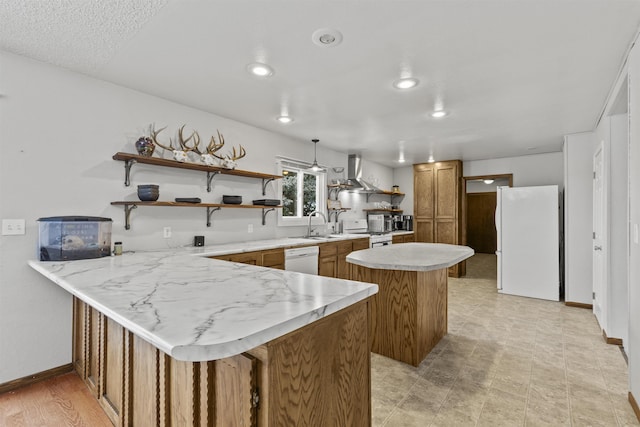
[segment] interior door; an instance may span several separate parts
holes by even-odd
[[[467,220],[467,245],[474,249],[476,253],[494,254],[497,250],[497,233],[495,221],[496,201],[496,192],[484,192],[482,193],[468,193],[466,210]]]
[[[599,322],[601,327],[605,328],[606,309],[605,274],[605,259],[606,254],[605,239],[605,227],[606,221],[605,206],[605,190],[604,163],[604,144],[601,142],[593,157],[593,253],[593,311]]]

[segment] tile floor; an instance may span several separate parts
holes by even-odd
[[[417,368],[372,353],[372,409],[373,425],[377,427],[430,426],[640,426],[628,402],[627,366],[619,347],[604,343],[598,324],[590,310],[568,307],[562,303],[498,294],[495,285],[495,256],[479,254],[469,260],[467,278],[449,280],[449,333]]]

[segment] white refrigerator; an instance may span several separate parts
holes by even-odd
[[[498,187],[495,219],[497,232],[497,286],[500,293],[558,301],[560,293],[560,277],[559,214],[560,205],[558,185],[550,186],[522,187]]]

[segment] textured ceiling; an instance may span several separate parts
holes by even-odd
[[[628,50],[640,25],[640,0],[169,0],[165,1],[29,0],[4,0],[0,2],[0,48],[91,75],[95,77],[288,136],[307,144],[314,137],[320,138],[319,154],[323,147],[362,154],[364,158],[395,167],[402,152],[408,163],[426,161],[431,154],[437,159],[481,159],[560,151],[564,134],[592,130],[599,117]],[[345,35],[341,46],[322,49],[312,43],[311,34],[319,28],[336,28]],[[265,80],[247,74],[246,65],[259,59],[275,67],[275,75]],[[417,89],[399,92],[390,84],[405,73],[421,80]],[[445,119],[433,119],[429,113],[440,104],[451,113]],[[282,126],[274,118],[287,111],[296,121]]]
[[[123,46],[166,4],[168,0],[106,0],[102,1],[86,0],[4,0],[0,2],[0,33],[1,47],[8,51],[81,72],[90,74],[106,64],[117,50]]]

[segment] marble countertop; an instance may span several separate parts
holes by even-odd
[[[452,266],[472,256],[475,252],[470,247],[466,246],[432,243],[406,243],[379,247],[352,252],[346,259],[350,263],[374,269],[424,271],[436,270]]]
[[[369,234],[332,234],[326,237],[315,237],[311,238],[295,237],[290,237],[271,239],[243,242],[225,243],[209,245],[201,247],[190,247],[182,248],[185,254],[207,257],[212,256],[220,256],[230,254],[289,247],[309,246],[316,245],[320,243],[330,242],[353,239],[369,238]],[[389,234],[393,235],[402,235],[413,234],[413,231],[396,231]]]
[[[28,261],[30,266],[69,292],[176,359],[187,361],[203,361],[224,358],[249,350],[367,298],[378,291],[378,285],[310,275],[205,258],[206,254],[195,254],[182,250],[128,253],[120,256],[75,261],[57,262]],[[243,244],[244,251],[258,249],[249,249]]]

